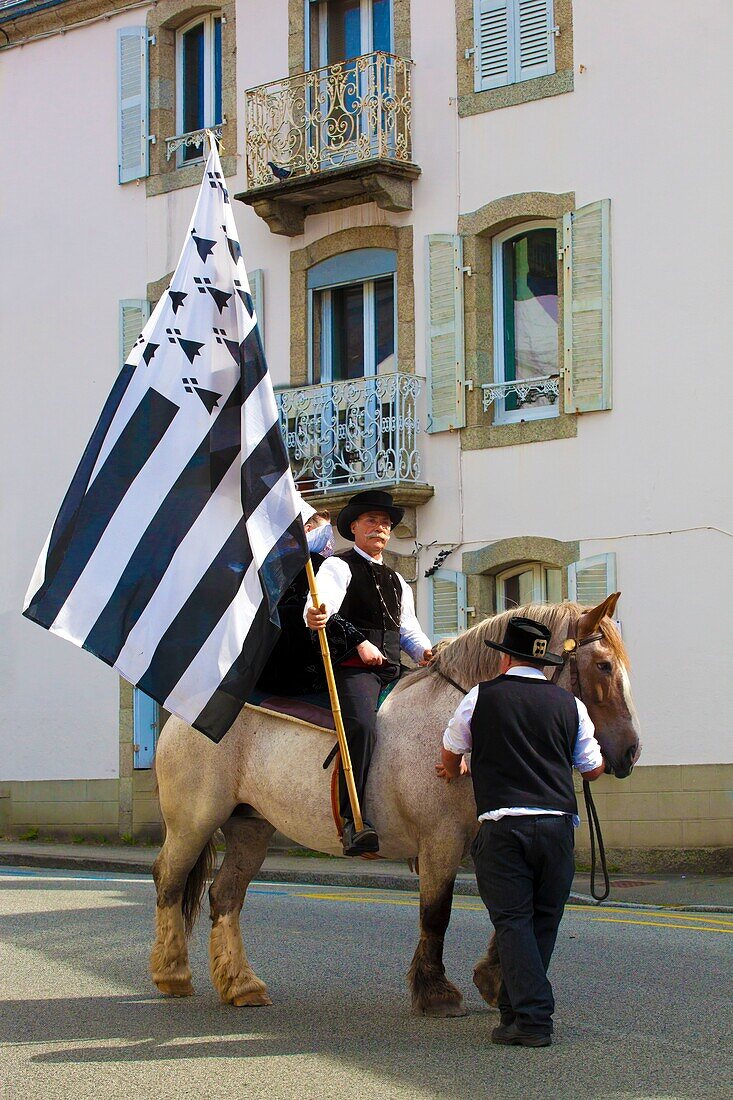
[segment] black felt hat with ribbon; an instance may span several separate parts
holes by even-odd
[[[516,616],[511,618],[507,624],[503,641],[499,643],[486,640],[485,645],[518,659],[526,658],[535,663],[550,665],[561,665],[565,662],[562,656],[549,652],[547,647],[551,638],[551,632],[545,625],[529,618]]]
[[[404,515],[404,508],[395,506],[391,494],[383,490],[373,489],[360,492],[353,496],[340,512],[337,519],[337,528],[342,537],[350,541],[354,541],[354,535],[351,530],[351,523],[364,513],[374,511],[384,511],[389,515],[393,528],[401,521]]]

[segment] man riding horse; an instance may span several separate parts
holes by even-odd
[[[384,564],[382,556],[394,526],[401,521],[405,509],[395,506],[391,494],[381,490],[366,490],[353,496],[337,518],[337,530],[346,539],[355,543],[354,549],[327,559],[318,572],[319,610],[309,605],[305,614],[307,625],[314,630],[325,627],[332,651],[337,686],[358,797],[362,805],[374,743],[377,709],[381,690],[400,677],[400,649],[422,666],[433,658],[431,643],[416,618],[412,593],[404,577]],[[344,821],[343,846],[344,855],[355,856],[379,851],[378,835],[366,818],[363,829],[357,833],[342,770],[339,780],[340,813]]]

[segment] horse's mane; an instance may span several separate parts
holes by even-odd
[[[406,689],[435,671],[441,672],[466,690],[497,674],[500,657],[500,652],[484,645],[485,641],[500,641],[503,637],[508,620],[516,616],[529,617],[546,625],[552,632],[551,651],[560,652],[567,633],[568,622],[577,620],[588,608],[573,602],[558,604],[529,604],[486,618],[454,639],[441,642],[436,648],[436,655],[430,666],[405,676],[394,689],[393,694]],[[604,616],[598,627],[613,654],[625,667],[629,668],[629,658],[618,629],[610,618]]]

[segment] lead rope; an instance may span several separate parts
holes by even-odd
[[[599,819],[588,781],[583,780],[583,792],[588,820],[591,856],[590,889],[592,897],[599,902],[605,901],[611,891],[605,851]],[[571,625],[563,650],[563,665],[558,667],[553,677],[553,682],[557,682],[561,673],[567,665],[570,673],[571,687],[574,695],[582,701],[582,691],[577,663],[577,648],[602,638],[602,634],[598,632],[590,635],[578,642],[575,636],[576,623]],[[596,893],[596,876],[597,872],[596,851],[596,838],[604,884],[604,893]]]

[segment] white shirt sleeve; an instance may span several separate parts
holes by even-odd
[[[333,556],[325,560],[318,570],[316,584],[320,603],[325,604],[327,613],[329,617],[341,608],[351,577],[351,572],[347,563],[337,557]],[[307,608],[313,604],[310,596],[306,601],[303,618],[307,625]]]
[[[457,755],[469,754],[472,749],[471,721],[478,697],[478,685],[471,689],[459,704],[448,724],[443,736],[443,745],[445,749]]]
[[[432,644],[430,640],[423,631],[416,616],[412,591],[407,583],[401,575],[397,573],[402,587],[400,623],[400,640],[401,648],[415,661],[421,661],[424,651],[431,648]]]
[[[573,764],[581,774],[597,768],[604,762],[599,744],[595,737],[595,728],[584,703],[576,697],[575,701],[577,708],[579,721],[577,738],[573,753]]]

